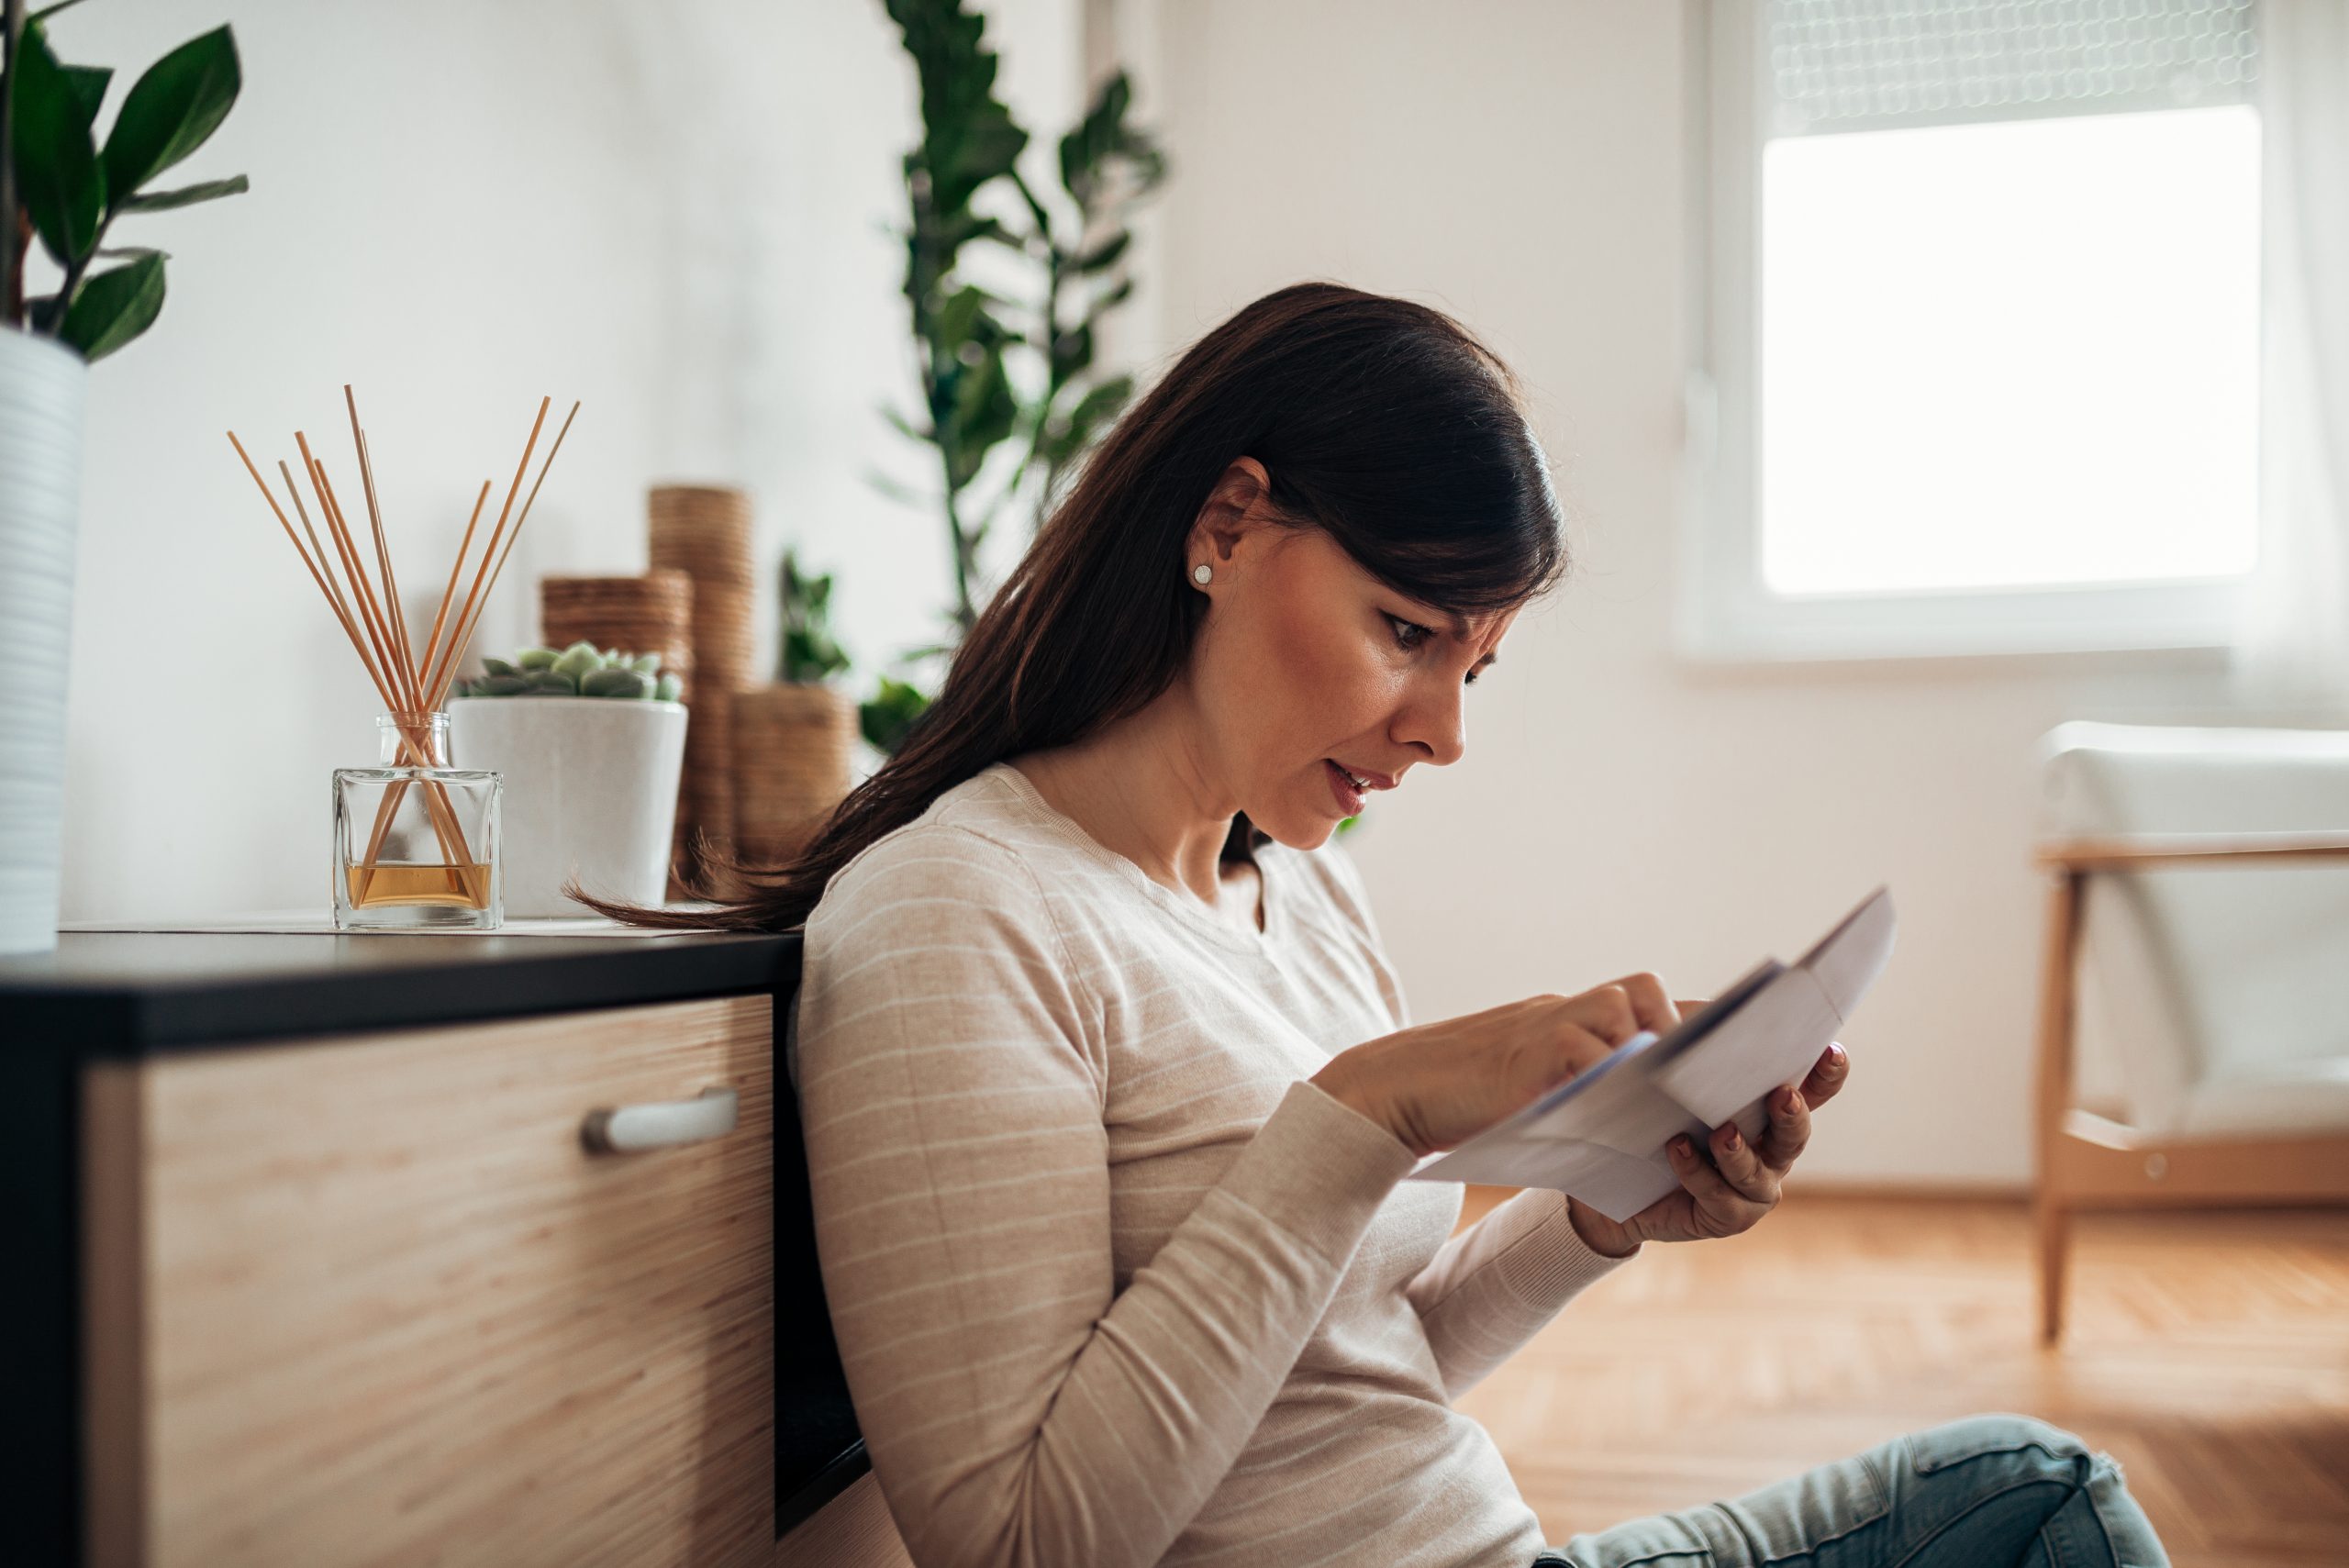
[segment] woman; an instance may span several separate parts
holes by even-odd
[[[804,854],[723,921],[807,936],[793,1052],[824,1282],[852,1395],[879,1484],[917,1564],[1521,1567],[1531,1563],[2155,1564],[2166,1559],[2110,1459],[2037,1420],[1985,1416],[1909,1436],[1744,1498],[1623,1525],[1550,1550],[1486,1432],[1453,1405],[1585,1287],[1656,1243],[1733,1235],[1764,1217],[1848,1064],[1839,1046],[1772,1098],[1767,1136],[1748,1147],[1731,1126],[1669,1151],[1681,1188],[1620,1225],[1553,1191],[1525,1191],[1455,1237],[1460,1188],[1400,1181],[1420,1155],[1457,1144],[1678,1008],[1652,974],[1412,1028],[1354,869],[1330,835],[1372,795],[1464,755],[1466,689],[1495,659],[1518,611],[1563,571],[1560,510],[1506,369],[1452,320],[1417,305],[1316,284],[1267,295],[1204,338],[1112,431],[962,648],[939,700],[892,762],[851,795]]]

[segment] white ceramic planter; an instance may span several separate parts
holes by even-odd
[[[574,873],[590,894],[634,903],[659,905],[665,895],[687,721],[685,705],[673,702],[581,697],[508,696],[453,699],[450,704],[451,764],[457,768],[497,771],[503,777],[500,844],[505,913],[518,917],[589,914],[561,893],[562,884]]]
[[[78,354],[54,341],[0,326],[0,668],[8,673],[0,683],[0,953],[39,952],[54,947],[60,907],[69,638],[87,366]]]

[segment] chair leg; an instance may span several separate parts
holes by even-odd
[[[2058,1155],[2072,1093],[2075,970],[2084,879],[2080,873],[2065,868],[2049,884],[2041,982],[2037,1081],[2035,1088],[2036,1204],[2042,1343],[2053,1346],[2060,1337],[2063,1324],[2070,1213],[2063,1188]]]
[[[2052,1347],[2061,1338],[2065,1311],[2067,1257],[2071,1226],[2071,1212],[2043,1194],[2036,1205],[2039,1297],[2042,1343]]]

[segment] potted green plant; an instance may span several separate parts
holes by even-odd
[[[239,92],[239,67],[230,30],[226,25],[173,50],[133,83],[102,141],[94,128],[112,76],[106,68],[62,63],[49,39],[47,20],[76,0],[26,15],[22,0],[6,0],[0,61],[0,214],[7,224],[0,257],[0,617],[9,652],[9,679],[0,683],[0,953],[53,948],[60,904],[68,643],[87,366],[136,339],[155,321],[164,300],[164,253],[152,248],[109,245],[117,220],[227,196],[248,188],[242,174],[160,190],[153,182],[201,147],[226,117]],[[28,248],[35,238],[60,276],[55,289],[28,298]]]
[[[605,650],[581,640],[562,651],[527,648],[509,660],[485,659],[484,676],[461,684],[449,706],[451,760],[458,767],[495,771],[505,776],[501,847],[505,912],[519,917],[581,914],[562,888],[574,874],[586,892],[622,902],[659,905],[666,888],[688,717],[676,674],[659,673],[659,655]]]
[[[938,475],[933,498],[945,522],[954,598],[947,613],[946,645],[913,651],[908,659],[928,664],[970,631],[985,596],[978,557],[992,527],[1006,512],[1038,522],[1067,472],[1131,397],[1133,381],[1096,362],[1098,328],[1131,295],[1130,216],[1163,184],[1167,164],[1152,136],[1130,119],[1131,83],[1122,71],[1110,76],[1054,150],[1058,188],[1031,183],[1017,165],[1030,138],[995,92],[997,61],[967,0],[884,0],[917,72],[922,139],[903,159],[907,194],[905,290],[919,377],[918,413],[885,412],[897,429],[928,447]],[[913,681],[886,679],[863,710],[865,737],[890,752],[928,703]],[[962,263],[970,246],[1010,252],[1024,263],[1030,286],[1019,299],[982,284]]]
[[[851,665],[829,628],[832,577],[802,574],[793,551],[785,550],[778,573],[779,650],[776,682],[733,694],[733,771],[738,854],[751,864],[775,864],[789,860],[847,793],[859,720],[858,704],[836,684]]]

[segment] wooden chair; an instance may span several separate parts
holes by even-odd
[[[2321,1133],[2272,1138],[2184,1139],[2146,1133],[2075,1105],[2076,994],[2083,896],[2089,876],[2174,866],[2259,866],[2349,858],[2349,835],[2256,833],[2241,835],[2087,840],[2044,843],[2034,857],[2050,876],[2042,984],[2037,1095],[2037,1218],[2042,1338],[2051,1344],[2061,1335],[2071,1217],[2078,1211],[2249,1205],[2349,1203],[2349,1133]]]

